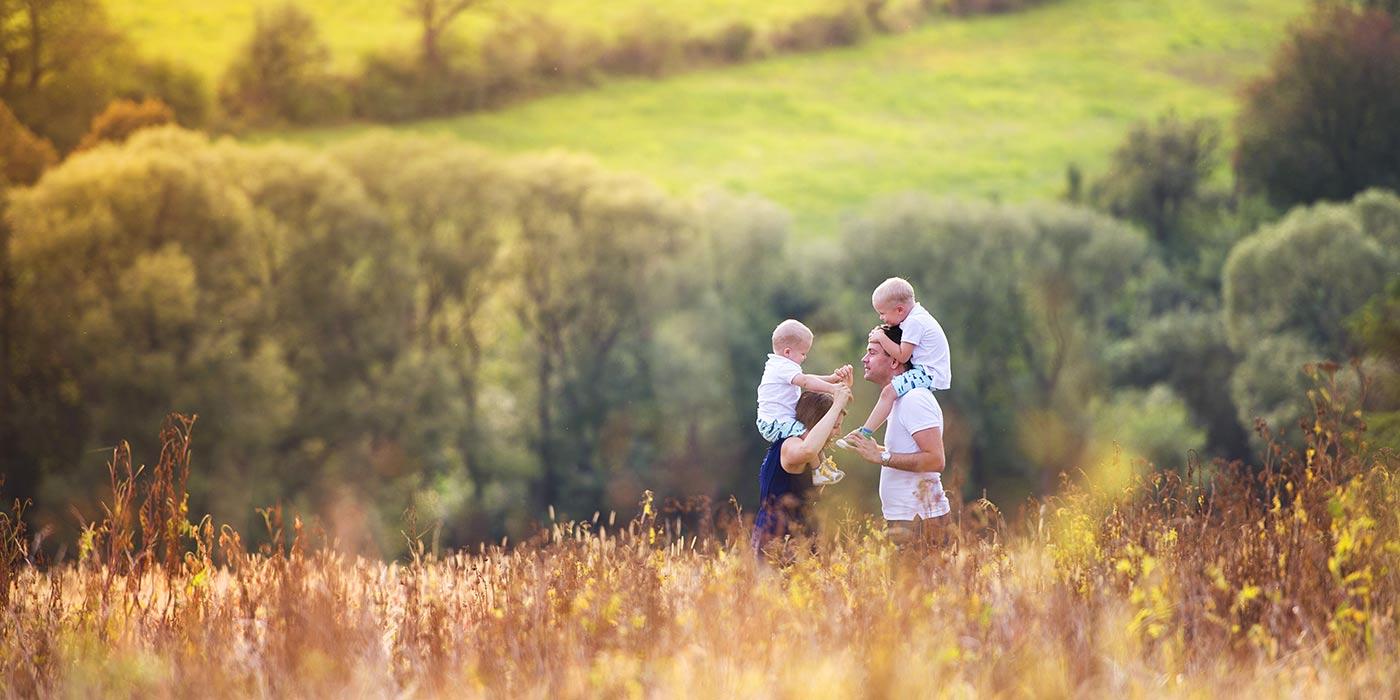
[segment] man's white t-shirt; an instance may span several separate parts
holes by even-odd
[[[924,367],[932,379],[934,390],[948,390],[951,385],[950,351],[946,334],[933,316],[920,303],[915,303],[914,307],[900,325],[902,333],[902,342],[908,342],[915,345],[910,360],[912,364]]]
[[[939,472],[910,472],[882,466],[879,486],[883,515],[886,520],[912,520],[917,516],[925,519],[945,515],[951,509],[943,489]],[[932,392],[923,388],[914,388],[894,402],[886,429],[886,447],[893,455],[919,452],[919,448],[912,434],[930,428],[943,428],[942,411]]]
[[[757,418],[761,420],[770,420],[785,421],[795,420],[796,414],[795,409],[802,389],[791,382],[802,370],[801,366],[790,359],[770,352],[757,393]]]

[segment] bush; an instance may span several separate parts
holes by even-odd
[[[870,31],[870,26],[865,16],[855,8],[848,8],[841,12],[829,15],[812,15],[801,18],[785,29],[774,33],[771,41],[774,48],[781,52],[791,52],[808,51],[832,47],[853,45],[861,40]]]
[[[173,123],[175,119],[174,113],[169,106],[158,99],[149,98],[139,103],[129,100],[115,100],[103,112],[93,119],[92,127],[79,144],[76,150],[84,150],[92,148],[105,141],[119,143],[125,141],[130,135],[143,128]]]
[[[1392,17],[1379,10],[1358,10],[1338,3],[1321,6],[1296,28],[1277,56],[1272,73],[1249,87],[1237,123],[1239,138],[1235,159],[1237,177],[1243,187],[1262,192],[1282,206],[1325,199],[1344,200],[1369,187],[1400,188],[1400,102],[1400,37]]]

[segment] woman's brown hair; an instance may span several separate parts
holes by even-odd
[[[834,402],[832,395],[817,391],[803,391],[799,399],[796,408],[796,420],[800,422],[810,430],[824,417]]]

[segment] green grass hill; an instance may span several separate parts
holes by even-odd
[[[856,47],[769,59],[741,66],[687,73],[662,80],[610,80],[595,88],[533,100],[496,111],[397,126],[415,132],[443,133],[510,152],[563,148],[592,154],[610,167],[643,174],[682,194],[715,187],[762,195],[792,209],[800,231],[828,236],[844,213],[881,195],[911,190],[1013,201],[1056,196],[1064,187],[1066,165],[1074,161],[1090,176],[1098,173],[1131,124],[1173,110],[1186,118],[1212,117],[1227,124],[1236,112],[1240,87],[1264,71],[1289,22],[1306,10],[1308,0],[1055,0],[1035,9],[1010,15],[934,21],[904,35],[875,37]],[[349,138],[374,126],[355,125],[257,135],[323,143]],[[339,36],[338,24],[326,22],[328,37]],[[391,28],[411,40],[411,25]]]

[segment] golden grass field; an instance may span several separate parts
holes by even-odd
[[[5,516],[4,603],[0,627],[0,695],[7,697],[295,697],[714,698],[913,697],[1316,698],[1395,697],[1400,588],[1400,490],[1393,456],[1367,446],[1363,418],[1322,394],[1303,450],[1274,449],[1259,467],[1149,476],[1114,494],[1082,484],[1007,517],[986,501],[958,504],[935,541],[897,551],[874,520],[853,516],[822,524],[818,535],[756,557],[734,505],[643,503],[635,520],[552,523],[532,539],[435,557],[419,543],[408,561],[387,563],[339,554],[298,519],[266,511],[271,538],[249,552],[238,532],[186,522],[181,496],[188,467],[188,432],[167,431],[167,452],[153,473],[134,475],[121,451],[113,458],[113,494],[106,517],[85,531],[80,562],[36,569],[19,561],[13,522]]]

